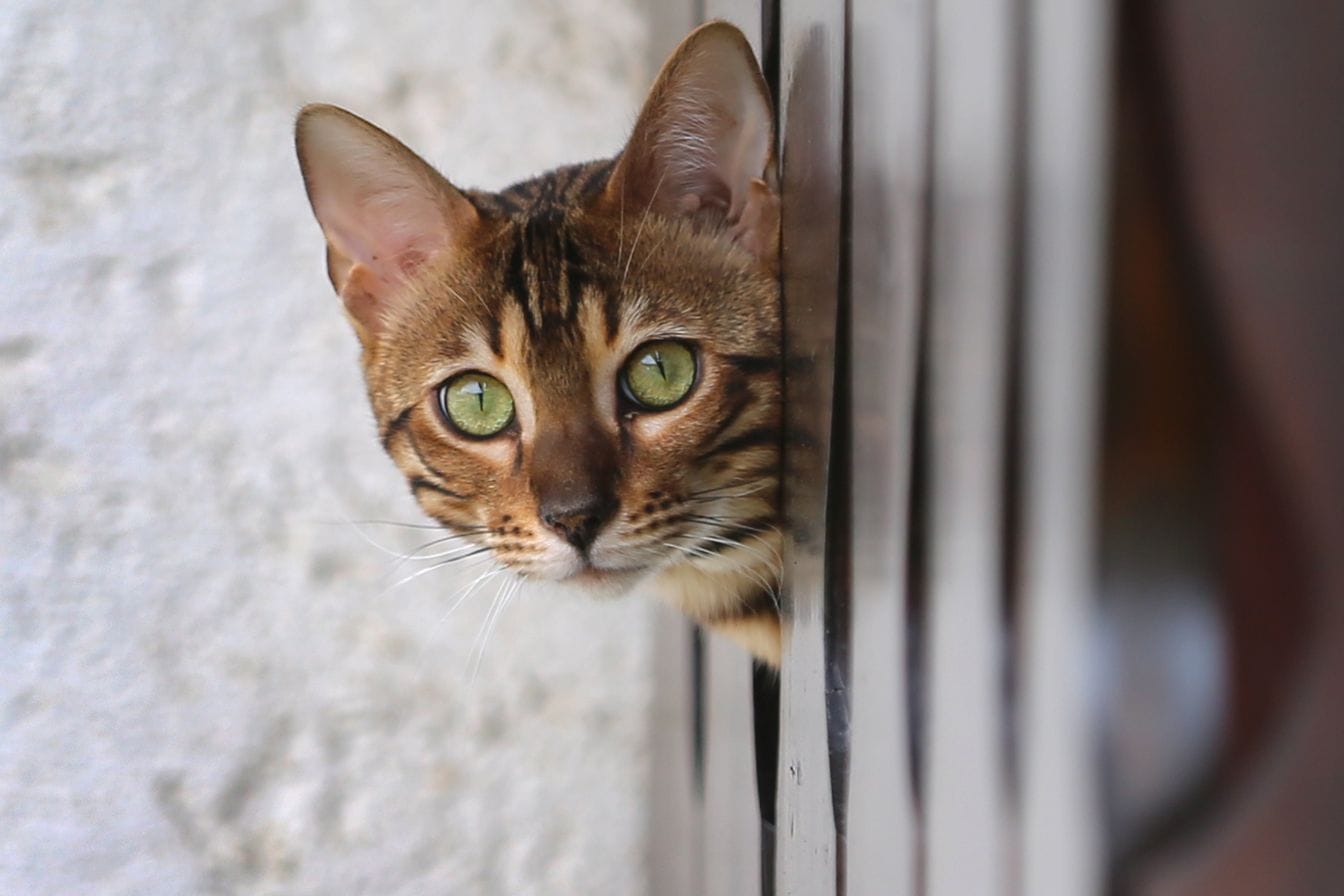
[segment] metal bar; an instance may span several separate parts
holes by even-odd
[[[1102,0],[1031,0],[1027,33],[1031,57],[1027,94],[1028,126],[1024,311],[1025,429],[1021,594],[1022,602],[1022,892],[1036,896],[1083,896],[1100,891],[1103,873],[1096,755],[1087,692],[1088,645],[1098,581],[1093,558],[1098,445],[1101,315],[1105,275],[1108,115],[1110,69],[1109,4]]]
[[[792,536],[786,559],[787,638],[782,676],[777,891],[785,896],[824,896],[837,893],[837,845],[831,789],[826,710],[826,661],[824,637],[825,547],[840,251],[841,144],[843,131],[844,4],[835,0],[787,0],[781,5],[780,34],[783,212],[783,282],[785,309],[786,390],[785,512]]]
[[[1004,821],[1004,734],[1002,696],[1002,533],[1009,290],[1012,275],[1014,39],[1014,4],[1008,0],[937,0],[934,23],[932,289],[930,310],[929,527],[929,677],[927,880],[929,896],[990,896],[1010,890]]]
[[[854,519],[851,553],[854,574],[851,703],[852,730],[848,836],[848,893],[852,896],[907,896],[915,891],[916,816],[910,784],[911,762],[906,707],[906,554],[918,336],[920,325],[927,153],[930,4],[924,0],[853,0],[850,38],[851,92],[851,365],[854,430],[852,456]]]

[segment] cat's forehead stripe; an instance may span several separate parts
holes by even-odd
[[[500,273],[501,290],[514,301],[522,312],[530,332],[535,336],[574,328],[580,304],[594,284],[587,262],[577,240],[564,219],[546,218],[527,218],[517,223],[504,235],[503,262]]]
[[[564,167],[510,187],[496,194],[474,193],[471,199],[484,211],[505,219],[506,224],[499,234],[496,269],[500,290],[521,313],[532,343],[573,335],[581,307],[587,300],[599,303],[608,344],[615,344],[623,328],[628,330],[639,313],[622,291],[603,281],[586,254],[584,237],[577,229],[572,215],[604,190],[616,160],[605,160]],[[500,343],[499,320],[504,308],[498,308],[486,327],[492,351],[500,358],[507,356],[507,347]]]

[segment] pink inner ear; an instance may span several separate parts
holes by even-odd
[[[652,129],[656,137],[648,170],[661,184],[651,202],[666,213],[692,216],[705,209],[720,209],[731,239],[768,266],[776,264],[778,215],[778,199],[762,178],[769,163],[772,129],[768,107],[752,82],[732,80],[735,69],[725,72],[712,68],[715,78],[683,87],[683,94],[671,96]]]
[[[337,182],[329,194],[319,196],[314,205],[338,261],[337,273],[333,280],[363,339],[379,333],[392,313],[403,285],[420,269],[449,246],[452,235],[443,203],[446,199],[430,190],[409,190],[395,181],[384,185],[381,193],[352,189],[348,182]]]
[[[752,200],[751,182],[766,175],[771,158],[772,116],[765,90],[749,48],[741,34],[722,24],[708,26],[690,37],[667,64],[635,129],[623,160],[620,201],[643,202],[669,215],[693,215],[708,209],[722,210],[724,220],[732,225],[742,218]]]
[[[399,255],[397,259],[399,270],[404,276],[408,276],[412,274],[420,267],[424,264],[427,259],[427,255],[418,249],[414,248],[408,248]]]
[[[761,178],[756,178],[750,181],[745,191],[746,196],[736,218],[730,218],[731,236],[734,241],[764,264],[772,272],[778,273],[778,250],[780,215],[780,199]]]
[[[320,217],[327,226],[329,238],[350,260],[371,270],[381,282],[391,286],[407,278],[424,265],[431,257],[449,244],[449,227],[433,196],[398,193],[392,201],[375,195],[360,201],[333,201]]]

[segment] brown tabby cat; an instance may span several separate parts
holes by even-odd
[[[733,26],[718,21],[697,29],[675,50],[656,80],[627,145],[615,159],[565,167],[496,193],[457,189],[399,141],[349,112],[324,104],[305,107],[296,124],[296,146],[309,199],[327,241],[327,269],[362,345],[367,388],[385,446],[425,512],[449,529],[464,534],[521,577],[576,583],[594,591],[621,591],[645,581],[698,622],[731,636],[768,663],[779,663],[777,483],[780,447],[780,318],[778,282],[778,200],[774,187],[773,124],[767,89],[748,43]]]

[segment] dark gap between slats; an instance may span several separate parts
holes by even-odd
[[[1010,225],[1007,293],[1003,431],[1001,480],[1000,585],[1001,638],[999,642],[1001,751],[1001,768],[1005,789],[1004,799],[1011,821],[1004,832],[1007,847],[1013,855],[1020,853],[1020,778],[1021,640],[1021,611],[1020,580],[1023,550],[1023,479],[1026,463],[1024,439],[1025,415],[1029,410],[1025,389],[1025,264],[1028,229],[1026,198],[1029,188],[1028,154],[1030,147],[1028,95],[1031,69],[1028,10],[1023,0],[1017,0],[1013,39],[1014,73],[1011,100],[1011,170],[1009,204]],[[1010,881],[1007,892],[1020,892],[1020,880]],[[1019,862],[1009,862],[1009,869],[1020,869]]]
[[[840,191],[840,256],[838,269],[836,338],[831,444],[826,531],[826,577],[823,609],[824,655],[826,683],[825,701],[833,819],[836,833],[836,893],[843,894],[846,889],[846,832],[850,755],[850,702],[852,605],[852,476],[852,451],[850,297],[852,258],[852,117],[850,11],[846,3],[842,80],[842,117]]]
[[[779,38],[780,0],[761,0],[761,67],[774,107],[775,122],[779,122],[779,87],[780,57]]]
[[[761,821],[761,868],[762,896],[773,896],[775,889],[777,779],[780,719],[780,682],[778,672],[754,661],[752,683],[755,757],[758,810]]]
[[[692,632],[690,667],[692,703],[691,736],[693,782],[697,796],[703,801],[705,793],[706,697],[705,665],[706,661],[704,642],[705,634],[697,625]]]
[[[753,663],[753,718],[758,812],[760,819],[760,846],[761,896],[774,896],[776,872],[777,789],[780,718],[780,683],[778,673],[758,663]],[[779,121],[779,83],[780,53],[779,42],[780,0],[764,0],[761,4],[761,65],[771,99],[775,121]],[[776,141],[780,140],[781,134],[777,128]]]
[[[924,893],[927,874],[924,825],[926,817],[925,780],[927,768],[924,751],[927,710],[927,601],[930,512],[929,508],[930,334],[933,243],[933,184],[935,157],[935,112],[936,54],[929,54],[925,101],[926,117],[923,182],[918,289],[918,331],[915,341],[916,360],[912,415],[910,477],[908,494],[905,598],[906,664],[905,706],[908,743],[908,775],[915,822],[914,873],[916,894]],[[933,42],[933,16],[928,16],[927,41]]]

